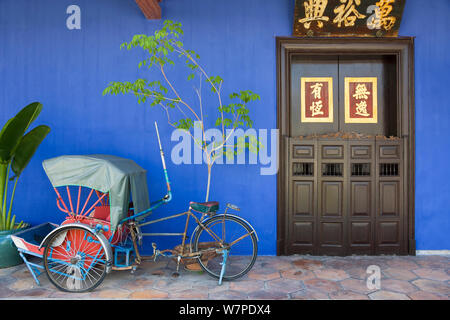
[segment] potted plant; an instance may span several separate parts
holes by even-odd
[[[16,223],[16,215],[12,213],[13,204],[17,183],[23,171],[28,164],[38,147],[50,131],[49,127],[45,125],[40,125],[31,130],[27,133],[30,125],[37,117],[42,109],[42,104],[38,102],[34,102],[23,108],[15,117],[7,121],[0,132],[0,268],[4,268],[20,264],[22,261],[10,237],[13,234],[28,226],[23,221]],[[12,189],[8,187],[12,184]]]

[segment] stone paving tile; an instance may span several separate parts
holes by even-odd
[[[244,280],[242,281],[238,281],[230,282],[229,285],[229,289],[232,290],[243,292],[247,293],[259,290],[263,290],[265,282],[264,281],[256,280]],[[277,280],[272,280],[275,281]]]
[[[388,260],[387,263],[391,268],[398,268],[406,270],[411,270],[419,268],[419,266],[415,261],[408,259],[397,257],[399,258]]]
[[[33,289],[17,291],[15,292],[14,299],[37,299],[48,298],[52,292],[50,290],[42,288],[33,288]]]
[[[314,273],[317,277],[317,278],[329,280],[338,281],[346,279],[350,277],[344,270],[336,269],[321,269],[319,270],[315,270]]]
[[[388,268],[382,271],[384,276],[400,280],[404,280],[408,281],[411,280],[416,279],[419,277],[412,271],[410,271],[398,268]]]
[[[320,261],[309,259],[297,259],[299,260],[295,260],[292,262],[294,266],[305,270],[316,270],[323,267],[323,263]]]
[[[271,268],[265,268],[260,270],[251,268],[253,269],[249,271],[248,276],[250,279],[257,280],[266,280],[264,281],[270,280],[277,279],[281,277],[279,270],[278,270]]]
[[[422,278],[428,279],[441,281],[445,281],[450,280],[450,275],[444,270],[438,270],[430,268],[421,268],[411,271],[413,272],[418,276]]]
[[[427,292],[440,294],[444,295],[448,297],[450,294],[450,287],[448,283],[434,280],[424,279],[419,279],[412,281],[412,285],[413,284],[421,290]]]
[[[350,269],[360,266],[359,264],[352,259],[337,258],[333,258],[324,262],[325,267],[328,268],[339,269],[343,270]]]
[[[0,299],[4,299],[13,296],[15,293],[16,292],[6,287],[0,286]]]
[[[320,291],[314,290],[305,289],[305,290],[298,291],[290,294],[291,299],[302,300],[308,300],[312,299],[319,300],[328,300],[330,299],[328,295],[327,294]]]
[[[92,298],[99,299],[122,299],[127,298],[130,294],[131,293],[127,290],[120,289],[118,288],[97,288],[97,290],[90,293],[89,294]]]
[[[293,268],[293,265],[291,261],[282,259],[275,259],[278,257],[269,257],[272,259],[266,259],[261,263],[261,267],[266,268],[270,268],[283,271],[284,270],[288,270]]]
[[[203,275],[203,277],[202,277],[197,280],[192,282],[192,289],[200,291],[201,290],[206,291],[211,293],[218,292],[226,290],[230,290],[230,284],[233,283],[237,283],[241,281],[246,281],[247,279],[242,278],[238,281],[223,281],[221,285],[219,287],[218,282],[218,280],[207,275]]]
[[[241,300],[243,299],[247,299],[247,294],[242,293],[242,292],[231,290],[226,290],[224,291],[217,292],[211,293],[209,293],[209,299],[218,300],[233,300],[237,299]]]
[[[281,271],[281,277],[286,279],[297,280],[305,280],[317,278],[313,271],[304,270],[292,269],[290,270],[285,270]]]
[[[148,290],[136,291],[130,294],[129,297],[131,299],[143,300],[154,299],[165,299],[169,297],[169,293],[160,290],[150,289]]]
[[[11,283],[8,287],[12,290],[17,291],[29,290],[34,288],[38,286],[37,285],[32,277],[31,276],[27,279],[20,279]]]
[[[376,291],[376,289],[369,289],[367,286],[366,280],[352,279],[346,279],[342,281],[341,280],[340,284],[343,288],[343,289],[352,291],[357,293],[366,294],[366,295],[372,292]]]
[[[418,290],[418,288],[408,282],[403,280],[389,279],[384,279],[386,280],[381,280],[381,287],[383,290],[387,290],[395,292],[403,293],[408,294],[406,293],[411,293]]]
[[[420,256],[415,258],[417,259],[415,260],[419,266],[425,268],[432,268],[441,269],[443,265],[450,265],[450,257],[438,256]]]
[[[369,294],[369,298],[373,300],[410,300],[410,299],[407,295],[400,293],[385,290],[381,290],[373,293]]]
[[[24,269],[21,267],[25,265],[21,265],[17,266],[8,268],[0,268],[0,277],[7,276],[11,275],[11,274],[20,269],[20,270]]]
[[[289,297],[287,293],[273,290],[261,290],[259,291],[251,292],[248,297],[249,299],[254,300],[262,299],[263,300],[277,300],[288,299]]]
[[[2,277],[0,274],[0,287],[8,287],[10,285],[14,285],[14,284],[17,280],[10,276],[3,275]]]
[[[129,281],[128,281],[124,283],[120,286],[120,288],[130,290],[141,290],[145,289],[152,288],[155,283],[155,280],[146,278],[140,278]]]
[[[63,292],[52,288],[52,292],[49,294],[49,298],[51,299],[55,299],[62,300],[60,299],[69,300],[82,300],[87,298],[90,297],[89,293],[75,293]]]
[[[250,273],[235,281],[224,281],[219,287],[218,280],[209,276],[203,272],[188,271],[181,267],[179,277],[172,277],[177,265],[172,260],[166,259],[144,262],[133,275],[128,271],[114,271],[106,277],[103,283],[92,292],[75,294],[58,291],[48,280],[44,273],[39,278],[43,286],[37,286],[25,265],[17,266],[0,270],[0,299],[168,299],[219,299],[223,300],[246,299],[343,299],[347,300],[366,299],[412,299],[419,300],[450,299],[450,258],[446,256],[382,256],[320,257],[295,255],[280,257],[259,256]],[[368,290],[366,282],[369,275],[366,271],[369,265],[377,265],[382,269],[381,290]]]
[[[346,271],[349,276],[354,279],[360,279],[358,280],[366,279],[369,275],[367,272],[367,268],[359,267],[353,267],[355,268],[347,269]]]
[[[177,299],[200,300],[204,300],[208,299],[208,293],[204,291],[197,291],[190,289],[192,290],[187,290],[171,293],[169,293],[169,298],[172,299]]]
[[[304,281],[305,286],[309,289],[322,291],[323,292],[328,292],[326,293],[337,291],[341,289],[340,285],[334,281],[321,279],[310,279]]]
[[[176,278],[178,279],[167,279],[169,280],[164,279],[157,281],[155,285],[153,287],[156,289],[163,290],[167,292],[174,292],[181,291],[192,288],[192,283],[181,278]]]
[[[336,291],[329,294],[330,298],[334,300],[367,300],[369,299],[367,295],[353,292],[349,290],[339,290],[341,291]]]
[[[31,274],[27,268],[25,267],[26,268],[19,269],[12,273],[11,274],[12,277],[16,279],[27,279],[32,278]]]
[[[409,297],[414,300],[446,300],[449,298],[444,296],[435,294],[429,292],[421,291],[418,291],[408,294]]]
[[[272,291],[276,291],[284,293],[290,293],[298,291],[304,288],[304,287],[301,282],[301,281],[292,280],[288,279],[277,279],[275,280],[267,281],[266,284],[267,290]]]

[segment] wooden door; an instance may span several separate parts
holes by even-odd
[[[412,82],[409,63],[410,43],[402,43],[394,50],[381,41],[385,47],[378,53],[375,39],[367,40],[371,45],[364,49],[355,39],[334,39],[337,45],[331,44],[332,40],[309,40],[278,39],[278,106],[278,122],[281,133],[280,171],[278,177],[278,254],[346,255],[355,254],[414,254],[413,168],[414,154],[412,146],[414,141],[411,118],[412,100],[408,85]],[[378,80],[378,120],[373,123],[349,123],[344,120],[345,79],[353,77],[372,77]],[[325,123],[303,123],[300,114],[300,89],[299,80],[303,77],[315,78],[326,77],[331,78],[333,83],[333,120]],[[349,42],[359,52],[347,52]],[[412,185],[412,190],[404,188],[405,184]],[[312,56],[311,50],[320,53]]]

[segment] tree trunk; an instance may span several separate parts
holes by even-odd
[[[209,166],[208,164],[208,177],[207,188],[206,197],[205,201],[208,202],[209,200],[210,185],[211,179],[211,172],[212,166]]]

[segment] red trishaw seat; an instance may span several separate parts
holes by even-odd
[[[109,222],[110,220],[110,206],[105,206],[96,206],[91,216],[92,217],[96,219],[107,221]]]

